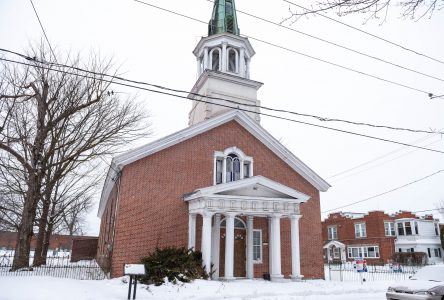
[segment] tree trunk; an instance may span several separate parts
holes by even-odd
[[[34,255],[33,266],[41,266],[42,264],[46,264],[46,256],[44,256],[42,252],[43,248],[44,241],[46,237],[46,232],[48,215],[50,206],[50,202],[48,200],[46,196],[44,201],[40,220],[39,219],[38,233],[36,242],[36,246]]]
[[[22,217],[21,219],[17,236],[17,242],[14,255],[14,259],[12,269],[14,271],[23,268],[29,267],[30,253],[31,242],[33,234],[33,226],[35,219],[36,207],[38,200],[38,193],[36,192],[37,186],[37,182],[36,178],[30,179],[29,189],[26,196],[22,213]]]

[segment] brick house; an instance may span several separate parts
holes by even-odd
[[[322,230],[324,245],[324,260],[336,262],[353,260],[357,258],[365,257],[369,263],[386,263],[391,262],[394,252],[423,252],[427,254],[429,262],[435,262],[442,261],[442,250],[439,244],[439,223],[431,216],[419,217],[412,213],[407,211],[402,211],[392,215],[387,214],[382,211],[372,211],[367,214],[359,213],[348,213],[342,212],[330,214],[322,223]]]
[[[234,0],[215,1],[208,37],[202,38],[193,52],[198,60],[198,79],[189,96],[194,101],[189,117],[189,127],[149,144],[115,157],[108,172],[102,192],[98,215],[101,219],[97,261],[114,277],[122,275],[124,263],[135,263],[158,247],[172,246],[193,248],[202,251],[203,264],[208,272],[213,265],[213,277],[229,280],[237,278],[258,278],[269,272],[272,280],[311,278],[323,278],[322,245],[320,209],[320,192],[330,188],[328,184],[273,137],[260,124],[257,91],[263,84],[249,79],[250,59],[255,53],[249,41],[239,35]],[[219,107],[220,98],[232,100]],[[236,108],[249,110],[244,112]]]

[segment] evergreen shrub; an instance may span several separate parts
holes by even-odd
[[[201,252],[185,248],[168,247],[164,248],[158,248],[148,256],[141,259],[141,261],[145,266],[146,275],[141,280],[142,283],[149,284],[154,284],[157,286],[163,285],[165,278],[167,278],[169,282],[175,283],[182,282],[187,283],[192,281],[195,279],[208,279],[209,276],[202,266],[202,256]]]

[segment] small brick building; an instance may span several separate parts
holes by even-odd
[[[320,210],[320,193],[331,186],[295,156],[261,126],[257,93],[262,83],[249,79],[250,61],[255,53],[249,41],[239,35],[234,0],[215,1],[208,37],[201,39],[193,53],[197,57],[198,79],[189,96],[193,103],[189,116],[189,127],[159,140],[113,158],[103,189],[98,214],[101,219],[97,261],[114,277],[122,275],[124,263],[136,263],[158,247],[172,246],[193,248],[202,251],[203,264],[208,272],[213,265],[213,278],[260,278],[268,272],[272,280],[311,278],[324,278]]]
[[[382,211],[372,211],[367,214],[339,212],[330,214],[322,223],[322,232],[324,244],[324,260],[334,262],[353,260],[356,258],[366,258],[369,263],[387,263],[391,261],[395,252],[423,252],[427,254],[429,262],[437,262],[442,261],[442,250],[440,246],[439,235],[439,222],[429,215],[423,217],[419,217],[412,213],[407,211],[401,211],[392,215],[387,214]]]

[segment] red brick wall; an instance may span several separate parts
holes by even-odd
[[[214,151],[222,151],[229,147],[236,146],[254,159],[254,175],[262,175],[311,196],[310,200],[301,206],[302,218],[300,222],[301,234],[301,273],[307,278],[323,278],[322,246],[319,191],[286,164],[246,130],[236,122],[232,121],[188,140],[144,158],[125,167],[122,172],[120,195],[113,253],[112,276],[121,276],[123,263],[137,263],[141,257],[147,255],[157,247],[172,246],[187,246],[188,238],[188,205],[182,199],[183,194],[204,187],[213,185],[213,159]],[[289,220],[282,220],[281,225],[282,255],[282,272],[288,277],[291,273],[290,232]],[[255,265],[255,274],[259,276],[268,270],[268,248],[263,246],[264,260],[263,265]],[[268,227],[266,220],[256,218],[255,225],[262,226],[265,238]],[[201,220],[198,216],[196,248],[200,248],[200,228]]]
[[[97,254],[98,238],[75,238],[72,243],[71,260],[71,262],[76,262],[82,260],[91,260],[95,258]]]
[[[395,217],[388,215],[381,211],[374,211],[370,212],[362,218],[352,219],[337,213],[330,214],[328,218],[322,222],[322,233],[324,244],[328,243],[328,226],[337,226],[338,240],[348,246],[357,245],[375,245],[379,246],[380,254],[380,259],[368,259],[369,262],[386,262],[391,259],[395,251],[394,242],[395,237],[385,237],[384,221],[394,221]],[[366,223],[367,238],[356,238],[354,224],[357,223]],[[347,260],[348,258],[348,252],[347,254]]]

